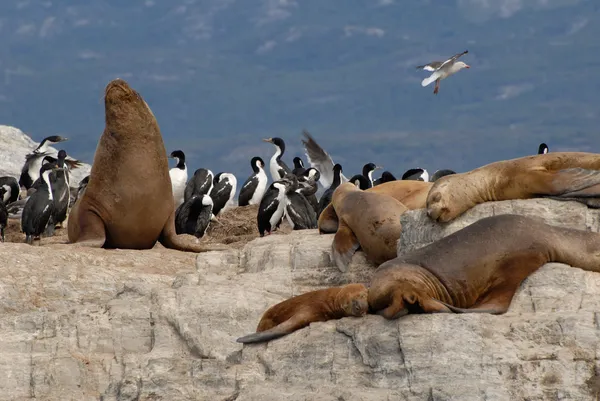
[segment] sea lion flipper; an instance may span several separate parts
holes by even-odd
[[[332,245],[332,254],[335,264],[342,272],[346,272],[354,254],[359,248],[360,244],[357,238],[350,228],[342,221],[340,221],[338,229],[334,237]]]
[[[69,242],[75,245],[84,247],[99,248],[103,247],[106,241],[106,229],[103,220],[95,212],[81,208],[81,203],[77,202],[72,208],[67,225]]]
[[[291,318],[270,329],[260,332],[253,333],[239,338],[236,341],[240,343],[255,343],[269,341],[287,335],[310,324],[311,320],[309,314],[301,313],[291,317]]]
[[[596,198],[600,197],[600,170],[596,170],[580,168],[566,168],[558,171],[554,173],[554,177],[551,182],[551,187],[549,195],[561,198]]]
[[[168,218],[159,238],[160,243],[167,248],[190,252],[198,252],[196,253],[211,251],[226,250],[231,248],[223,245],[210,245],[194,244],[185,240],[183,236],[176,235],[175,224],[175,209]]]
[[[261,332],[254,333],[238,338],[236,342],[245,344],[254,343],[264,342],[284,336],[289,333],[278,331],[274,328],[269,330]]]
[[[477,313],[498,314],[502,314],[506,312],[508,308],[505,308],[495,303],[496,304],[483,304],[477,307],[471,308],[459,308],[439,301],[454,313]]]
[[[318,225],[319,233],[323,234],[324,233],[334,233],[337,231],[339,222],[338,217],[334,208],[331,202],[321,213],[318,218]]]

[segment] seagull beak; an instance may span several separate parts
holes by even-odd
[[[266,138],[268,139],[263,139],[264,142],[272,142],[272,138]]]
[[[469,69],[471,67],[469,65],[465,65],[465,68]]]

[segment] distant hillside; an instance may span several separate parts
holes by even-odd
[[[287,142],[286,162],[301,154],[300,131],[306,127],[350,175],[372,160],[399,175],[409,167],[469,169],[488,162],[535,152],[539,142],[546,141],[552,149],[600,150],[597,84],[595,78],[600,62],[600,20],[597,0],[499,0],[492,2],[473,0],[442,1],[356,0],[305,1],[279,0],[94,1],[86,4],[72,0],[43,1],[21,0],[0,3],[0,32],[3,38],[0,55],[4,78],[0,82],[0,123],[21,127],[37,141],[49,134],[61,133],[73,138],[68,145],[90,163],[104,123],[102,96],[104,85],[115,76],[125,78],[145,97],[158,118],[168,149],[183,149],[189,157],[190,175],[198,167],[232,171],[242,183],[250,173],[249,159],[256,154],[268,159],[273,147],[260,141],[263,137],[282,136]],[[419,85],[425,75],[413,66],[466,49],[470,52],[464,59],[473,67],[443,82],[438,97]]]

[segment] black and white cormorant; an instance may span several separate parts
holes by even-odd
[[[299,185],[297,177],[293,174],[288,176],[291,183],[286,190],[285,201],[286,205],[285,210],[285,216],[292,229],[295,230],[312,229],[317,228],[317,216],[312,206],[302,193],[297,192]]]
[[[283,139],[278,137],[263,139],[263,141],[271,143],[277,148],[270,160],[270,171],[273,181],[279,180],[292,171],[290,169],[281,159],[285,151],[285,143]]]
[[[429,181],[429,175],[426,169],[418,168],[414,168],[406,171],[403,175],[401,179],[402,180],[412,180],[425,181],[425,182]]]
[[[315,167],[310,167],[304,172],[302,176],[298,177],[299,187],[296,191],[301,194],[306,198],[313,208],[316,214],[318,213],[319,205],[316,193],[318,190],[318,183],[320,176],[319,172]]]
[[[538,154],[545,154],[549,152],[549,149],[546,143],[541,143],[538,148]]]
[[[334,173],[333,168],[335,164],[330,155],[321,148],[311,135],[305,130],[302,132],[306,139],[302,139],[302,143],[304,144],[306,156],[308,161],[311,166],[316,168],[320,173],[320,177],[319,181],[323,188],[327,189],[332,185],[334,178]],[[341,173],[341,182],[346,182],[349,180]]]
[[[448,169],[440,169],[442,170],[437,170],[430,178],[430,182],[434,182],[436,181],[440,178],[444,176],[449,175],[456,174],[456,172],[452,170]]]
[[[395,176],[390,172],[388,171],[384,171],[379,179],[375,180],[373,184],[375,186],[382,184],[386,182],[389,182],[397,180]]]
[[[2,197],[0,197],[0,201],[3,201],[5,205],[7,205],[18,200],[20,192],[20,188],[17,179],[13,177],[9,176],[0,177],[0,189],[4,188],[5,190]]]
[[[213,203],[212,198],[208,195],[193,195],[192,197],[183,203],[176,209],[175,224],[176,234],[188,234],[193,235],[199,238],[203,237],[210,224],[213,208]]]
[[[268,235],[275,231],[279,226],[283,218],[286,206],[286,191],[291,183],[286,178],[272,183],[267,190],[260,203],[257,218],[257,224],[259,233],[262,238],[266,234]]]
[[[378,166],[373,163],[368,163],[363,166],[362,174],[368,181],[368,188],[370,188],[374,185],[372,175],[375,170],[383,168],[380,166]]]
[[[58,167],[50,173],[50,178],[53,202],[53,209],[46,231],[46,235],[52,236],[57,225],[61,226],[66,219],[68,209],[70,201],[69,176],[69,173],[65,163],[65,160],[67,156],[66,151],[60,150],[58,153],[58,159],[54,163]]]
[[[319,217],[323,210],[328,206],[331,201],[333,193],[338,186],[341,185],[342,167],[340,164],[335,164],[333,168],[333,178],[332,183],[328,189],[324,192],[319,201],[319,206],[318,215]]]
[[[214,184],[213,180],[214,176],[211,170],[203,168],[200,168],[195,171],[193,176],[187,183],[184,192],[184,201],[186,201],[194,195],[209,195],[212,189]]]
[[[25,156],[26,160],[23,166],[19,180],[19,185],[28,190],[39,177],[39,173],[44,157],[49,156],[56,153],[47,148],[51,145],[62,142],[68,139],[60,136],[50,136],[43,139],[39,146],[31,153]],[[67,159],[65,162],[70,169],[76,168],[82,165],[80,161],[72,159]]]
[[[236,177],[230,173],[220,172],[214,178],[214,185],[210,193],[213,203],[213,208],[212,212],[215,217],[229,204],[235,195],[237,182]]]
[[[39,174],[41,179],[35,191],[28,199],[23,210],[21,220],[21,229],[26,234],[26,243],[32,244],[34,239],[39,237],[44,231],[53,211],[53,198],[50,177],[50,173],[59,167],[54,163],[47,163],[41,166]]]
[[[0,242],[4,242],[5,240],[5,228],[7,227],[8,223],[8,211],[4,201],[2,199],[6,193],[6,189],[4,187],[0,186]]]
[[[185,155],[183,151],[179,150],[176,150],[171,153],[169,157],[176,159],[176,166],[170,169],[169,173],[172,185],[172,190],[174,201],[174,207],[177,208],[184,202],[184,193],[188,177],[187,168],[185,161]]]
[[[303,160],[299,157],[294,157],[293,160],[294,167],[292,171],[292,175],[293,174],[297,177],[299,177],[303,175],[306,170]]]
[[[362,190],[365,190],[371,188],[372,186],[370,182],[367,177],[366,177],[362,174],[356,174],[350,178],[349,182],[353,184],[357,187]]]
[[[254,173],[246,180],[241,188],[238,198],[238,206],[245,206],[259,204],[267,188],[268,179],[265,171],[264,170],[265,164],[261,157],[253,157],[250,164]]]

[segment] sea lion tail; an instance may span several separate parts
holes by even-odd
[[[245,344],[252,343],[256,343],[269,341],[278,338],[285,336],[288,333],[280,331],[281,329],[277,330],[277,327],[262,332],[258,332],[241,337],[236,340],[236,342]]]

